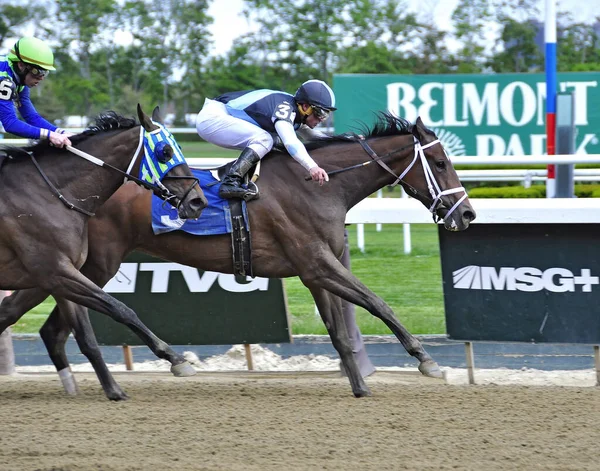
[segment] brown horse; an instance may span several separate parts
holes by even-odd
[[[347,211],[358,202],[384,186],[400,182],[411,195],[418,199],[451,230],[464,230],[475,217],[475,213],[441,144],[433,132],[424,127],[419,118],[415,125],[384,113],[363,141],[340,136],[325,139],[309,145],[312,155],[321,167],[329,170],[332,179],[322,188],[304,180],[303,169],[288,156],[274,151],[263,161],[260,178],[261,198],[248,204],[253,243],[252,260],[255,276],[284,278],[298,275],[311,292],[334,345],[340,356],[356,397],[367,396],[370,392],[358,370],[342,315],[342,298],[366,309],[389,327],[410,354],[420,361],[419,369],[425,375],[439,377],[442,372],[419,341],[406,330],[386,303],[367,288],[351,273],[343,267],[339,260],[344,248],[344,224]],[[200,237],[177,231],[155,236],[151,228],[150,195],[134,185],[129,184],[122,187],[99,211],[97,217],[90,221],[89,256],[81,271],[102,287],[115,274],[126,255],[135,249],[158,257],[205,270],[233,273],[230,235]],[[40,331],[53,362],[59,371],[69,367],[64,347],[70,329],[56,307]],[[89,321],[86,312],[81,312],[77,319]],[[100,376],[103,386],[113,382]],[[105,389],[107,396],[114,398],[114,391]]]
[[[99,117],[95,126],[72,138],[74,151],[54,148],[43,142],[28,148],[5,148],[5,162],[0,173],[0,290],[19,290],[13,295],[5,298],[0,307],[0,334],[26,311],[52,294],[65,315],[71,317],[70,325],[83,352],[94,348],[95,338],[87,323],[78,323],[76,316],[69,316],[77,303],[106,314],[134,329],[155,353],[185,371],[191,368],[184,359],[153,334],[129,308],[103,291],[79,271],[86,258],[88,249],[88,222],[93,215],[123,183],[128,170],[143,177],[138,182],[150,187],[176,207],[181,218],[197,218],[208,203],[172,135],[162,126],[148,117],[138,105],[138,114],[141,124],[110,112]],[[105,368],[104,362],[97,364],[93,355],[90,359],[98,369]],[[159,122],[158,107],[152,115]],[[61,375],[71,374],[66,370]],[[147,189],[141,192],[151,194]]]

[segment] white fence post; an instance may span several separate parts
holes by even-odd
[[[365,251],[364,230],[364,224],[360,223],[356,225],[357,229],[357,245],[360,251],[364,253]]]
[[[382,224],[381,223],[377,223],[376,226],[376,230],[377,232],[381,232],[382,228]],[[382,189],[379,189],[377,192],[377,198],[381,198],[383,197],[383,193]]]
[[[406,223],[403,226],[404,251],[404,254],[410,254],[412,249],[411,244],[411,237],[410,224]],[[404,188],[401,188],[402,199],[403,198],[407,199],[408,197],[407,193],[404,190]]]

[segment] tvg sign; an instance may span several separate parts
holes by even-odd
[[[416,75],[412,76],[386,75],[338,75],[334,77],[334,86],[339,108],[335,115],[336,132],[352,131],[357,122],[379,111],[385,110],[414,122],[419,115],[427,125],[434,129],[451,155],[543,155],[546,149],[545,110],[546,88],[544,74],[500,74],[496,75]],[[600,103],[600,73],[566,73],[558,75],[560,92],[573,92],[575,103],[575,121],[578,131],[576,143],[577,151],[581,153],[600,153],[598,134],[600,127],[600,108],[594,104]]]

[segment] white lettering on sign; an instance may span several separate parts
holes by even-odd
[[[207,292],[217,283],[224,291],[239,293],[255,291],[268,291],[269,279],[260,277],[252,278],[246,277],[246,283],[238,283],[234,275],[207,271],[202,274],[195,268],[175,263],[156,262],[136,263],[127,262],[122,263],[118,272],[105,286],[103,290],[109,293],[134,293],[136,289],[136,284],[138,272],[152,272],[150,292],[155,293],[167,293],[171,273],[180,272],[190,292],[194,293]]]
[[[506,84],[502,90],[498,82],[489,82],[479,87],[474,82],[454,83],[429,82],[417,88],[408,83],[400,82],[387,84],[387,107],[389,111],[412,122],[420,115],[427,126],[448,127],[467,127],[472,125],[499,126],[505,124],[520,127],[530,124],[541,126],[545,121],[546,84],[542,82],[531,85],[520,80]],[[590,89],[598,87],[598,81],[586,81],[576,82],[568,81],[559,83],[561,91],[573,91],[575,102],[575,125],[580,126],[588,125],[588,97]],[[431,113],[435,110],[439,110],[438,116],[443,116],[442,120],[434,120]],[[520,111],[517,116],[514,106],[518,102]]]
[[[494,267],[469,265],[453,272],[453,287],[457,289],[535,292],[545,290],[556,293],[575,292],[578,285],[582,292],[592,292],[592,286],[600,284],[599,276],[593,276],[590,269],[582,268],[578,277],[569,270],[564,268],[555,267],[544,270],[533,267],[502,267],[498,269]]]

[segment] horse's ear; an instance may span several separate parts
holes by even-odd
[[[140,121],[140,123],[144,128],[145,130],[149,132],[153,131],[156,127],[152,122],[149,116],[146,115],[143,111],[140,104],[138,103],[137,107],[138,117]]]
[[[160,112],[159,106],[156,106],[153,111],[152,116],[152,120],[155,122],[157,122],[164,125],[164,122]]]
[[[412,128],[412,133],[414,137],[420,141],[421,141],[424,135],[424,132],[425,126],[419,115],[416,121]]]

